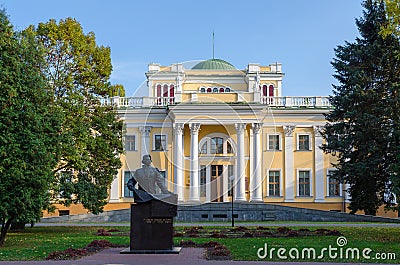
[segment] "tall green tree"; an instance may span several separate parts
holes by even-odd
[[[7,232],[11,224],[15,222],[33,222],[40,218],[43,209],[49,207],[50,197],[49,189],[54,177],[53,171],[59,158],[59,145],[62,114],[56,107],[51,104],[52,95],[45,77],[40,71],[44,64],[43,55],[33,37],[29,35],[22,35],[15,32],[4,11],[0,11],[0,221],[1,225],[0,246],[4,243]]]
[[[354,43],[347,42],[342,46],[338,46],[335,51],[336,55],[332,63],[336,72],[334,76],[339,84],[334,86],[333,95],[330,100],[334,108],[326,117],[327,121],[323,135],[326,140],[323,150],[336,156],[339,161],[334,165],[337,169],[331,176],[350,185],[349,191],[351,198],[349,208],[353,213],[362,209],[366,214],[375,215],[379,206],[384,205],[389,207],[393,206],[393,196],[396,192],[398,170],[393,166],[399,163],[398,133],[399,127],[399,106],[400,64],[399,58],[400,48],[398,39],[390,35],[384,38],[380,35],[381,26],[387,23],[383,1],[366,0],[363,4],[364,8],[363,17],[355,21],[361,35]]]
[[[68,18],[57,23],[54,19],[46,23],[41,23],[36,27],[31,26],[25,31],[34,33],[37,39],[43,46],[46,53],[45,58],[46,64],[42,70],[45,74],[53,92],[54,104],[62,109],[65,114],[65,119],[62,126],[62,149],[61,158],[55,170],[57,181],[54,186],[55,200],[68,206],[72,203],[80,203],[91,212],[96,214],[102,211],[103,207],[107,202],[109,188],[121,165],[118,154],[122,152],[122,134],[123,122],[117,118],[117,114],[113,106],[101,106],[99,97],[107,97],[112,91],[109,79],[112,70],[110,52],[110,48],[97,45],[93,31],[85,35],[80,24],[72,18]]]

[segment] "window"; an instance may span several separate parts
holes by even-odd
[[[336,179],[330,176],[333,170],[328,170],[327,179],[328,177],[328,196],[341,196],[341,187],[340,182]]]
[[[272,97],[274,96],[274,85],[270,84],[272,85],[269,85],[269,96]]]
[[[210,153],[213,154],[223,154],[223,138],[219,137],[215,137],[211,139],[211,149]]]
[[[212,90],[211,87],[208,87],[207,89],[207,93],[211,93]]]
[[[208,139],[204,141],[201,145],[199,152],[203,155],[210,154],[219,154],[217,155],[231,154],[234,152],[231,143],[226,139],[222,137],[216,137],[208,138],[207,136]]]
[[[205,93],[205,87],[201,87],[200,90],[201,93]]]
[[[166,150],[166,135],[155,135],[154,138],[154,150],[157,151],[162,151]]]
[[[298,195],[301,196],[311,196],[311,192],[310,175],[310,171],[298,171]]]
[[[223,93],[225,90],[223,87],[220,87],[219,90],[219,92]]]
[[[157,91],[156,95],[157,97],[161,97],[161,85],[159,85],[161,84],[157,85]]]
[[[213,88],[213,93],[218,93],[218,88],[216,87]]]
[[[262,88],[262,95],[264,96],[268,96],[267,91],[267,85],[263,85]]]
[[[267,150],[281,150],[280,147],[280,138],[278,134],[271,134],[267,135],[268,139],[267,138],[268,146]]]
[[[134,151],[136,150],[135,141],[135,135],[126,135],[125,138],[125,151]]]
[[[269,171],[268,182],[268,186],[269,196],[280,196],[280,171]]]
[[[163,95],[161,96],[165,97],[168,97],[168,86],[166,83],[163,87]]]
[[[302,151],[307,151],[311,150],[310,141],[310,135],[306,134],[302,135],[298,135],[298,146],[297,150]]]
[[[201,197],[205,197],[206,195],[206,171],[207,169],[205,165],[201,165],[200,168],[200,195]]]
[[[226,87],[225,90],[225,92],[231,92],[231,89],[228,87]]]
[[[124,185],[123,189],[124,191],[124,195],[122,196],[127,197],[133,197],[133,192],[128,189],[127,184],[131,177],[133,177],[134,173],[135,172],[129,171],[124,171]]]

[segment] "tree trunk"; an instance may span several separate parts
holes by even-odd
[[[0,247],[2,247],[5,241],[5,238],[10,226],[12,222],[12,220],[11,219],[7,220],[4,224],[4,221],[2,224],[0,236]]]

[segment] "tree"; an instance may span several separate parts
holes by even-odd
[[[121,84],[115,84],[117,85],[112,85],[109,93],[108,94],[109,97],[119,96],[120,97],[125,97],[125,89],[123,85]]]
[[[385,37],[389,35],[394,34],[398,36],[400,36],[400,4],[399,0],[385,0],[386,10],[387,21],[381,28],[381,34]]]
[[[112,68],[109,47],[97,46],[94,33],[84,34],[81,25],[74,19],[68,18],[57,23],[54,19],[44,23],[40,23],[37,28],[31,26],[25,31],[34,33],[37,39],[43,46],[46,52],[45,60],[46,64],[42,70],[45,74],[53,92],[54,104],[62,109],[65,114],[65,119],[62,126],[62,147],[61,158],[54,172],[58,180],[54,185],[54,199],[67,206],[73,203],[80,203],[91,212],[96,214],[102,211],[103,207],[107,202],[109,188],[121,165],[119,155],[122,151],[122,136],[123,122],[119,120],[113,106],[101,106],[99,97],[106,97],[112,90],[109,80]]]
[[[340,84],[334,86],[334,95],[329,98],[334,108],[326,117],[327,121],[323,135],[326,141],[322,148],[326,153],[330,153],[337,157],[338,162],[334,165],[337,170],[331,176],[350,185],[349,191],[351,198],[349,208],[352,213],[362,209],[366,214],[375,215],[379,206],[384,205],[388,207],[393,206],[393,194],[396,190],[398,171],[393,165],[399,165],[399,143],[398,139],[399,123],[399,96],[398,92],[400,83],[400,48],[398,39],[390,35],[384,38],[379,34],[382,25],[386,23],[385,11],[383,1],[366,0],[363,4],[364,8],[363,17],[356,21],[361,37],[356,39],[355,43],[348,43],[335,49],[336,58],[331,62],[336,72],[334,76]]]
[[[53,170],[58,160],[59,152],[59,142],[62,114],[58,109],[51,105],[51,95],[45,77],[41,73],[40,69],[44,63],[42,52],[31,35],[22,35],[15,32],[4,11],[0,11],[0,145],[0,220],[1,224],[0,247],[4,242],[8,229],[13,222],[33,222],[40,218],[43,209],[48,207],[50,199],[49,189],[54,177]]]

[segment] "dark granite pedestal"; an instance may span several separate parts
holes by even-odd
[[[143,203],[131,204],[131,218],[130,241],[130,248],[121,251],[120,254],[179,254],[181,247],[173,247],[173,217],[177,215],[177,195],[171,194],[166,200],[160,200],[156,199]]]

